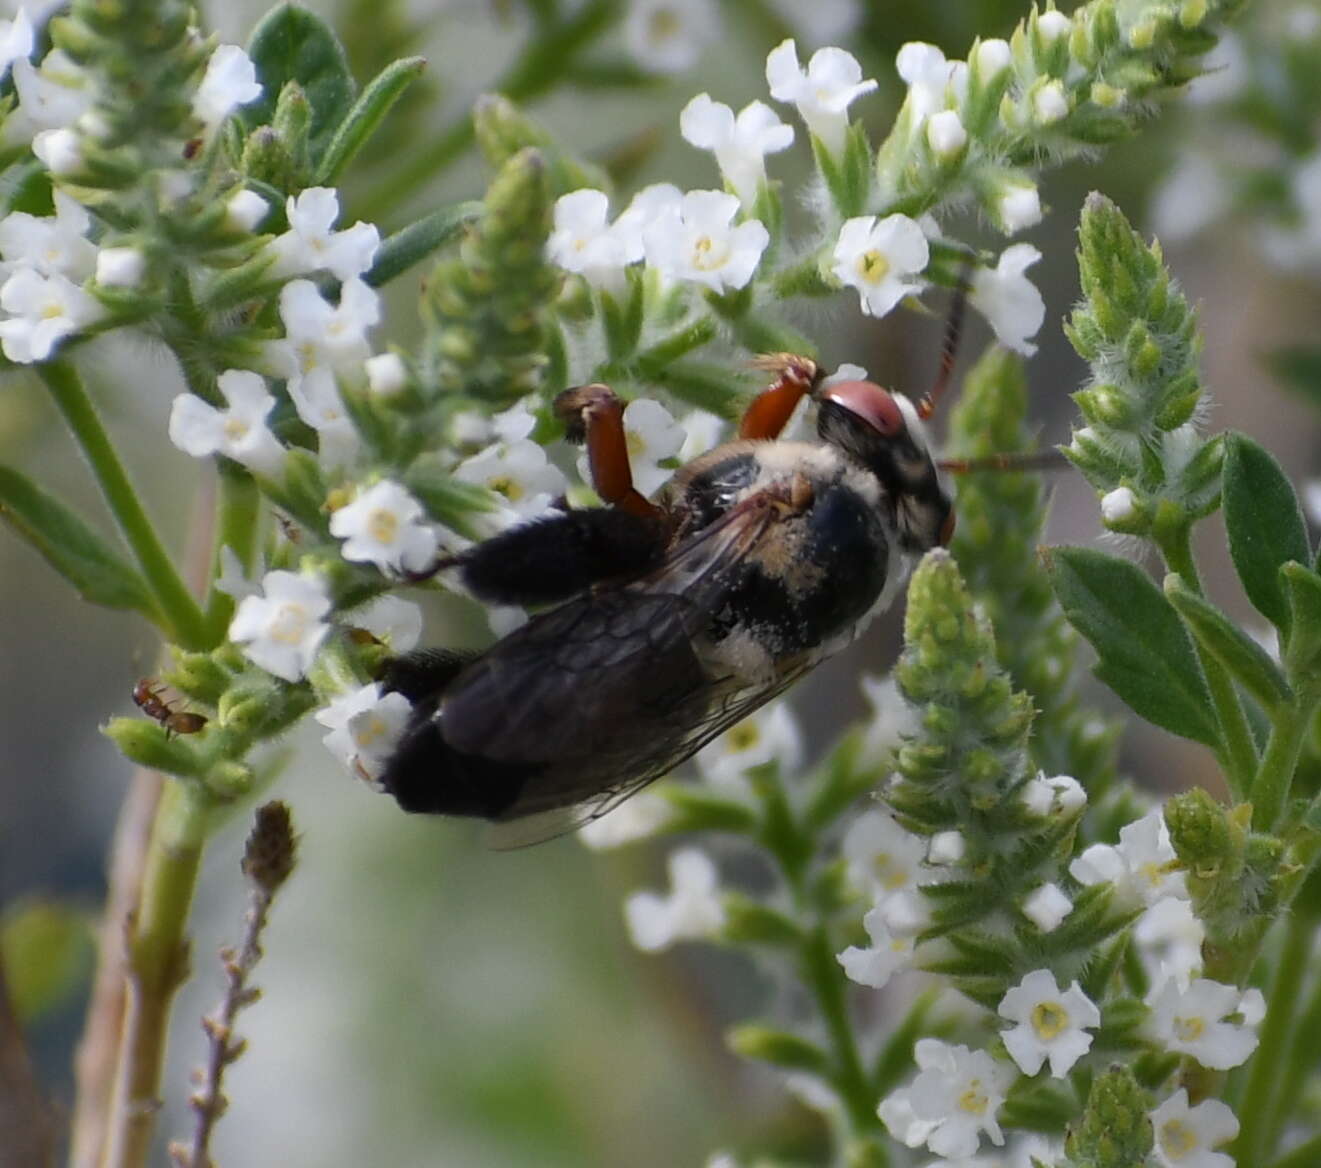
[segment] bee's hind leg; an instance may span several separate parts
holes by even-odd
[[[603,501],[614,508],[660,523],[664,523],[664,513],[637,490],[633,483],[623,419],[624,402],[605,385],[598,383],[566,389],[555,398],[553,408],[558,418],[564,423],[569,441],[586,445],[593,486]]]

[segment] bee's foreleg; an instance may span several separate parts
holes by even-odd
[[[740,422],[739,438],[772,440],[779,436],[802,397],[814,392],[824,372],[812,358],[786,353],[762,355],[753,362],[754,366],[775,374],[775,380],[752,401]]]
[[[598,383],[568,389],[558,395],[553,404],[556,414],[565,425],[567,438],[573,442],[585,442],[593,485],[603,502],[632,514],[660,522],[664,514],[634,487],[623,422],[624,403],[607,386]]]

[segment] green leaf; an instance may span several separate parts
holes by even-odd
[[[1301,508],[1291,483],[1270,453],[1244,434],[1228,433],[1223,476],[1223,507],[1231,556],[1243,587],[1253,606],[1279,629],[1286,642],[1290,623],[1289,607],[1278,578],[1279,567],[1288,561],[1310,564],[1311,554]]]
[[[326,155],[331,140],[350,113],[356,91],[343,48],[331,28],[309,9],[286,4],[274,7],[254,30],[248,49],[264,91],[260,100],[241,107],[238,115],[249,130],[271,123],[281,91],[288,82],[298,83],[311,107],[310,145],[313,164],[319,163]]]
[[[1289,675],[1301,687],[1310,687],[1315,684],[1318,668],[1321,664],[1321,576],[1300,564],[1289,562],[1280,568],[1280,579],[1288,600],[1291,616],[1291,634],[1284,656]]]
[[[727,1036],[728,1045],[736,1053],[746,1058],[755,1059],[788,1069],[824,1074],[829,1069],[829,1060],[818,1045],[799,1036],[755,1023],[748,1023],[731,1028]]]
[[[39,488],[25,476],[10,468],[0,466],[0,518],[25,539],[89,602],[112,608],[136,610],[154,618],[156,610],[151,593],[142,577],[71,510]]]
[[[1206,651],[1219,660],[1269,713],[1294,696],[1278,665],[1260,645],[1235,625],[1219,609],[1191,590],[1179,574],[1169,574],[1164,583],[1164,592],[1196,639]]]
[[[384,119],[405,90],[424,70],[427,61],[420,57],[409,57],[395,61],[384,69],[367,86],[342,122],[337,126],[318,168],[315,179],[316,185],[332,185],[348,162],[353,158]]]
[[[409,490],[421,500],[433,518],[469,538],[480,538],[480,532],[473,520],[477,514],[492,511],[499,499],[490,489],[453,478],[440,454],[434,452],[422,456],[415,461],[404,476],[404,481]]]
[[[1089,549],[1064,547],[1046,550],[1043,557],[1057,597],[1068,620],[1092,644],[1100,659],[1093,672],[1139,715],[1164,729],[1213,747],[1219,746],[1218,726],[1211,711],[1211,700],[1189,637],[1173,607],[1145,572],[1127,561]]]
[[[27,1022],[60,1005],[81,987],[91,970],[94,949],[89,921],[86,915],[67,905],[49,901],[33,900],[16,902],[8,907],[0,924],[0,957],[12,1006],[20,1021]]]
[[[422,260],[456,237],[468,223],[478,219],[484,207],[480,201],[469,201],[441,208],[394,233],[383,241],[377,252],[374,263],[363,278],[368,285],[376,289]]]

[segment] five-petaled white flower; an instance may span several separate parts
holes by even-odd
[[[956,66],[962,67],[962,62],[949,61],[938,47],[924,42],[908,42],[901,47],[896,58],[896,67],[900,77],[908,85],[907,106],[914,130],[933,113],[947,108],[951,80],[956,76]]]
[[[845,858],[850,879],[855,887],[876,897],[918,887],[927,850],[926,840],[902,828],[890,814],[872,807],[859,815],[848,828],[841,843],[841,854]]]
[[[354,501],[336,510],[330,518],[330,533],[345,542],[341,550],[346,561],[373,563],[384,572],[421,572],[430,566],[435,558],[438,545],[437,533],[429,523],[423,507],[404,487],[390,480],[382,480],[358,495]]]
[[[743,108],[736,117],[731,107],[713,100],[703,92],[691,100],[680,114],[681,135],[693,146],[713,152],[725,182],[738,196],[743,206],[750,209],[755,203],[760,186],[766,182],[765,156],[783,151],[792,144],[794,132],[766,103],[754,101]]]
[[[833,252],[833,274],[843,284],[859,291],[862,312],[878,318],[888,313],[908,294],[922,288],[922,281],[912,278],[925,269],[929,260],[929,249],[926,237],[917,223],[907,216],[895,214],[878,221],[875,216],[852,217],[843,224]]]
[[[1173,976],[1184,988],[1202,967],[1202,945],[1205,939],[1205,927],[1195,914],[1189,900],[1168,895],[1147,908],[1133,928],[1133,941],[1155,983]]]
[[[347,281],[367,271],[373,262],[380,240],[377,226],[360,221],[342,232],[331,230],[339,216],[338,194],[333,188],[313,187],[287,199],[286,210],[290,230],[270,241],[269,248],[274,261],[268,273],[271,278],[301,275],[324,269],[343,281]]]
[[[694,67],[706,47],[717,38],[719,26],[713,0],[631,0],[623,27],[625,45],[636,63],[644,69],[657,73],[679,73]]]
[[[1001,228],[1007,234],[1012,234],[1041,222],[1043,214],[1038,189],[1033,183],[1012,183],[1000,194],[995,203],[993,210]]]
[[[1189,1055],[1209,1069],[1225,1070],[1239,1065],[1249,1057],[1259,1042],[1254,1027],[1259,1018],[1255,996],[1251,999],[1236,987],[1203,978],[1194,979],[1185,990],[1172,975],[1149,995],[1148,1004],[1151,1010],[1148,1027],[1153,1036],[1169,1050]],[[1231,1014],[1241,1014],[1242,1021],[1226,1021]]]
[[[662,828],[671,817],[671,804],[658,792],[646,790],[627,799],[602,816],[585,824],[577,834],[582,843],[593,850],[607,850],[650,837]]]
[[[863,922],[870,943],[867,947],[849,946],[836,956],[847,977],[860,984],[873,988],[882,988],[894,974],[911,966],[915,948],[915,938],[909,933],[897,933],[889,926],[883,906],[877,905],[865,914]]]
[[[648,264],[670,278],[698,283],[716,292],[742,288],[749,282],[769,242],[769,232],[759,220],[749,220],[735,225],[733,221],[739,210],[739,198],[722,191],[699,190],[687,192],[678,203],[664,207],[643,231],[643,243]]]
[[[97,260],[97,247],[85,237],[91,222],[88,210],[58,187],[54,192],[55,215],[51,216],[36,216],[23,212],[14,212],[0,219],[0,255],[8,264],[29,266],[46,275],[60,274],[78,282],[92,273]]]
[[[1062,1078],[1090,1048],[1094,1037],[1084,1031],[1098,1027],[1102,1018],[1099,1009],[1083,992],[1075,980],[1067,990],[1060,990],[1053,973],[1042,968],[1028,974],[1005,994],[998,1006],[998,1014],[1016,1024],[1001,1035],[1010,1055],[1025,1074],[1034,1076],[1048,1058],[1052,1076]]]
[[[625,905],[626,922],[633,942],[641,950],[650,952],[659,951],[679,941],[711,937],[723,927],[725,918],[724,908],[719,896],[718,872],[711,858],[697,848],[683,848],[671,854],[667,863],[672,887],[667,897],[649,891],[631,894]]]
[[[315,713],[315,719],[330,730],[321,740],[328,750],[355,775],[373,784],[378,780],[385,763],[402,735],[411,714],[411,705],[402,694],[395,692],[382,694],[380,683],[373,682],[341,695]]]
[[[554,205],[553,228],[546,245],[546,257],[564,270],[578,274],[594,286],[612,289],[619,285],[624,267],[633,259],[625,237],[613,229],[609,221],[608,199],[604,192],[589,188],[583,188],[561,196]]]
[[[193,97],[192,112],[203,124],[208,132],[217,128],[236,107],[250,103],[262,95],[263,88],[256,78],[255,66],[245,51],[236,45],[222,44],[215,49],[209,60],[203,77]]]
[[[828,47],[817,50],[810,59],[806,71],[800,66],[795,41],[787,39],[769,53],[766,64],[766,77],[772,97],[777,101],[793,103],[810,131],[831,155],[839,155],[844,147],[848,128],[847,109],[855,99],[875,89],[878,83],[873,79],[862,80],[860,63],[850,54],[840,48]]]
[[[478,516],[478,522],[487,522],[495,529],[538,515],[550,508],[557,497],[562,496],[568,485],[566,477],[548,458],[543,447],[528,438],[509,442],[496,442],[459,464],[452,473],[456,480],[483,486],[501,496],[503,505],[498,511]]]
[[[192,394],[180,394],[174,400],[168,428],[171,443],[197,458],[221,453],[261,475],[276,476],[283,467],[286,452],[264,421],[275,402],[260,374],[244,370],[228,370],[219,376],[217,386],[227,405],[226,409],[220,410]]]
[[[353,627],[365,630],[387,645],[394,654],[401,654],[415,647],[420,639],[423,625],[422,613],[418,605],[388,593],[384,593],[349,613],[345,621]]]
[[[1239,1131],[1239,1123],[1230,1108],[1218,1100],[1206,1099],[1194,1107],[1190,1106],[1186,1088],[1181,1087],[1149,1114],[1155,1138],[1155,1155],[1163,1168],[1234,1168],[1235,1161],[1230,1155],[1213,1150],[1235,1139]]]
[[[1163,897],[1171,895],[1187,897],[1186,874],[1171,869],[1177,858],[1160,808],[1156,808],[1140,819],[1121,828],[1119,845],[1092,845],[1071,863],[1069,873],[1082,884],[1090,885],[1105,881],[1113,882],[1119,895],[1129,901],[1152,904]]]
[[[969,299],[991,325],[1001,344],[1029,357],[1038,347],[1030,341],[1040,329],[1045,317],[1045,303],[1040,293],[1025,274],[1026,269],[1042,258],[1039,250],[1030,244],[1020,243],[1006,247],[994,269],[979,267],[973,274]]]
[[[98,321],[105,314],[100,304],[69,279],[57,273],[45,275],[30,267],[19,267],[0,288],[0,307],[11,316],[0,321],[0,343],[6,356],[16,363],[25,364],[44,361],[65,338]]]
[[[654,223],[679,212],[683,199],[683,192],[672,183],[655,183],[641,189],[619,215],[611,229],[622,249],[628,263],[642,260],[645,256],[644,233]]]
[[[673,469],[660,464],[677,458],[686,436],[684,428],[662,404],[650,398],[638,398],[628,403],[624,410],[622,419],[634,488],[648,497],[673,475]],[[577,460],[579,474],[584,482],[590,482],[589,458],[584,451]]]
[[[769,703],[734,725],[714,739],[694,757],[698,770],[707,781],[716,784],[737,784],[751,768],[772,762],[778,763],[781,776],[791,776],[796,772],[802,761],[802,737],[797,721],[788,705],[782,701]]]
[[[51,50],[37,68],[24,55],[12,62],[12,80],[20,103],[4,124],[2,137],[6,143],[31,142],[40,132],[70,128],[92,108],[93,92],[85,72],[60,50]]]
[[[242,645],[246,656],[263,669],[290,682],[296,682],[305,675],[330,627],[323,618],[330,612],[332,602],[324,582],[319,576],[276,570],[267,573],[262,580],[263,596],[248,596],[241,602],[229,628],[229,640]]]

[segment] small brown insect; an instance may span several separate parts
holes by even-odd
[[[168,734],[193,734],[202,730],[209,720],[205,715],[189,711],[176,711],[162,696],[162,687],[153,678],[142,678],[135,684],[132,694],[133,701],[145,715],[159,722]]]

